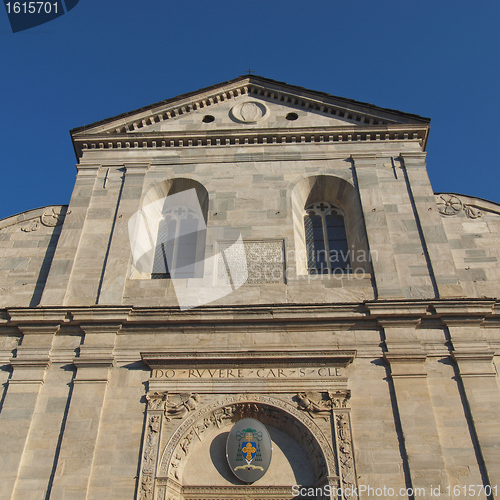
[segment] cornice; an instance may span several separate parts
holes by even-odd
[[[299,325],[316,324],[342,326],[346,329],[369,327],[417,324],[423,319],[433,319],[448,324],[475,324],[479,326],[485,318],[490,326],[498,325],[500,314],[496,314],[495,306],[500,303],[494,299],[437,299],[433,300],[394,300],[366,301],[362,303],[320,304],[290,304],[205,306],[181,312],[177,307],[159,307],[105,306],[68,307],[40,306],[33,308],[12,308],[0,309],[0,315],[5,318],[0,328],[0,333],[9,334],[25,329],[35,332],[56,332],[59,325],[69,325],[80,326],[98,331],[126,334],[129,329],[156,327],[166,328],[202,325],[223,328],[238,324],[257,325],[282,324]]]
[[[202,148],[210,148],[273,145],[282,146],[304,144],[313,144],[320,145],[351,143],[379,143],[383,142],[400,143],[411,141],[418,143],[420,147],[424,148],[427,140],[428,127],[420,124],[388,124],[379,126],[359,126],[317,127],[282,129],[235,129],[212,131],[191,131],[114,134],[82,134],[74,139],[75,151],[80,159],[84,153],[102,150],[110,150],[123,153],[128,150],[135,150],[166,151]]]
[[[292,350],[288,351],[271,349],[266,351],[256,350],[249,350],[243,351],[239,350],[207,351],[203,352],[175,351],[170,350],[149,352],[141,352],[141,358],[148,367],[152,368],[166,366],[170,368],[192,366],[194,362],[197,365],[218,366],[224,364],[243,366],[250,365],[257,365],[287,366],[299,364],[316,365],[331,365],[344,367],[353,362],[356,355],[356,350],[334,350],[330,349],[320,350]]]

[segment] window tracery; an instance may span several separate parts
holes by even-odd
[[[338,270],[347,271],[350,267],[350,260],[348,248],[348,244],[343,212],[339,208],[328,202],[322,201],[308,205],[305,209],[304,220],[308,274],[330,274],[334,273]]]

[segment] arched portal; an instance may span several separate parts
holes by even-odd
[[[154,488],[154,498],[171,500],[218,499],[248,499],[262,497],[263,492],[272,493],[272,499],[292,499],[292,485],[322,486],[329,485],[336,487],[339,479],[336,460],[331,441],[327,439],[317,423],[307,414],[288,403],[273,397],[261,395],[234,395],[205,406],[194,412],[178,427],[169,440],[159,458]],[[225,445],[228,433],[235,422],[246,417],[254,418],[265,425],[270,432],[273,443],[273,455],[269,469],[261,479],[250,485],[241,482],[230,470],[225,457]]]

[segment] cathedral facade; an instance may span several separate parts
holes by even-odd
[[[69,205],[38,208],[0,221],[0,499],[272,500],[302,498],[346,500],[376,498],[498,498],[500,483],[500,204],[464,195],[433,192],[426,170],[429,119],[249,75],[72,130],[77,163],[76,183]]]

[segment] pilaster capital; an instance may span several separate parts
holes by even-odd
[[[111,334],[115,334],[119,333],[122,327],[122,322],[111,322],[109,323],[81,323],[80,327],[84,332],[86,334],[92,335],[96,335],[103,334],[101,335]]]
[[[77,165],[76,163],[77,173],[77,182],[79,178],[88,177],[95,177],[98,175],[100,168],[101,164],[94,164],[78,163]]]
[[[51,336],[55,335],[59,331],[61,326],[60,323],[51,322],[47,323],[41,323],[35,322],[33,323],[18,323],[17,328],[25,335],[44,335]]]
[[[402,158],[404,162],[405,166],[424,166],[425,168],[426,163],[426,159],[427,153],[425,152],[409,151],[405,151],[400,153],[400,158]]]
[[[86,307],[71,309],[71,314],[74,321],[86,325],[90,328],[94,325],[106,325],[121,324],[127,321],[132,311],[132,306],[97,306],[95,307]]]
[[[134,174],[138,175],[141,174],[145,174],[148,169],[149,169],[150,165],[150,163],[146,162],[128,162],[124,164],[124,165],[126,172],[127,175]]]
[[[10,363],[13,368],[12,378],[9,380],[9,384],[12,383],[22,384],[20,383],[31,384],[36,383],[43,384],[46,370],[50,364],[50,359],[49,355],[43,355],[38,353],[37,355],[33,354],[32,356],[20,358],[21,357],[11,358]]]
[[[419,318],[426,315],[429,304],[425,302],[413,302],[404,300],[402,301],[382,301],[378,302],[374,301],[369,301],[365,303],[366,306],[371,315],[376,316],[379,321],[383,318],[392,318],[397,317],[404,318],[406,320],[413,317],[415,318]]]
[[[109,370],[113,365],[113,356],[109,354],[103,353],[97,354],[95,352],[93,356],[88,355],[74,359],[74,363],[77,369],[75,377],[75,383],[107,383],[109,375]]]
[[[485,317],[493,315],[495,304],[495,300],[453,300],[451,301],[436,301],[433,305],[436,314],[440,315],[443,321],[449,324],[454,322],[458,323],[466,321],[484,320]]]
[[[355,166],[356,167],[371,166],[375,166],[376,162],[376,155],[373,153],[354,153],[350,156],[351,162],[352,160]]]
[[[496,372],[493,364],[494,352],[486,350],[487,351],[475,352],[462,352],[454,351],[452,354],[452,359],[457,363],[461,377],[496,377]]]
[[[401,330],[403,329],[410,330],[414,329],[421,323],[422,319],[420,316],[414,315],[410,315],[406,316],[387,316],[377,317],[377,321],[380,326],[387,332],[388,330],[395,329]]]
[[[68,320],[68,310],[61,308],[8,308],[6,311],[9,318],[9,322],[18,325],[22,324],[27,326],[31,324],[35,325],[37,324],[58,325]]]
[[[425,364],[427,354],[417,351],[414,352],[400,352],[396,353],[388,352],[384,353],[384,359],[389,363],[392,377],[395,378],[423,378],[427,376]]]

